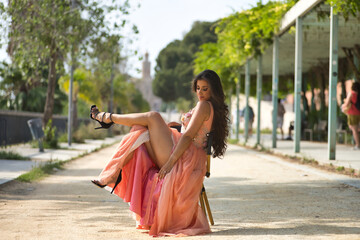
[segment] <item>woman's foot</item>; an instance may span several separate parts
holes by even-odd
[[[102,128],[106,128],[106,129],[112,126],[114,123],[111,118],[112,113],[100,112],[96,105],[92,105],[90,111],[90,118],[94,120],[95,120],[100,123],[101,127],[95,128],[96,129]]]
[[[96,180],[91,180],[92,183],[101,188],[104,188],[106,185],[101,184],[100,181]]]

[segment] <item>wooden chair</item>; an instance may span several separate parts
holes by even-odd
[[[208,217],[211,224],[212,225],[214,225],[214,222],[210,207],[207,196],[205,188],[203,183],[202,189],[200,195],[200,204],[206,216]],[[207,142],[207,146],[206,150],[207,154],[207,170],[205,175],[208,179],[210,176],[210,167],[211,153],[211,149],[213,137],[213,133],[211,132],[207,134],[208,139]]]
[[[200,195],[200,203],[201,207],[204,212],[204,214],[208,217],[211,224],[212,225],[214,225],[213,217],[211,211],[204,184],[203,183],[202,189]],[[208,179],[210,176],[210,167],[211,153],[211,149],[213,138],[212,132],[211,132],[207,134],[207,145],[206,149],[207,157],[207,170],[205,175]],[[121,182],[122,178],[122,170],[120,170],[116,183],[111,192],[111,194],[112,194],[118,184]],[[179,132],[180,130],[181,129],[176,127],[172,126],[170,127],[176,128]]]
[[[204,213],[208,218],[211,225],[214,225],[214,222],[212,214],[204,185],[203,183],[203,185],[200,194],[200,199],[199,199],[201,207],[204,212]],[[211,132],[207,134],[207,145],[206,149],[207,159],[207,170],[205,175],[208,179],[210,176],[210,167],[211,153],[211,149],[213,138],[213,133]],[[180,132],[181,130],[181,125],[173,125],[170,127],[175,128]]]

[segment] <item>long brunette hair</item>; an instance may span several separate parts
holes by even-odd
[[[211,96],[209,101],[211,102],[214,110],[214,116],[211,130],[213,133],[213,144],[212,142],[213,151],[212,153],[213,157],[222,157],[224,154],[227,147],[227,139],[229,132],[229,123],[230,123],[228,106],[225,103],[225,97],[222,86],[220,78],[216,72],[211,70],[205,70],[197,75],[193,81],[193,91],[196,92],[197,84],[197,80],[205,80],[209,83],[211,92]]]

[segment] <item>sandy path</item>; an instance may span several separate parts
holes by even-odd
[[[212,160],[212,174],[210,179],[206,179],[205,183],[215,222],[210,235],[190,237],[184,239],[326,239],[360,239],[360,190],[329,180],[317,175],[263,159],[253,152],[239,147],[231,146],[224,160]],[[66,169],[35,183],[23,183],[11,182],[0,187],[0,239],[153,239],[145,233],[134,228],[134,222],[129,213],[127,204],[117,197],[102,189],[97,188],[90,183],[90,179],[96,177],[116,147],[112,146],[67,164]]]

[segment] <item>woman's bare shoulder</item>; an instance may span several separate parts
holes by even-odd
[[[204,116],[204,120],[207,120],[210,115],[211,110],[210,103],[206,101],[199,101],[197,104],[196,108],[198,113],[198,115],[200,115]]]
[[[197,104],[197,109],[201,111],[208,112],[210,112],[210,103],[207,101],[199,101]]]

